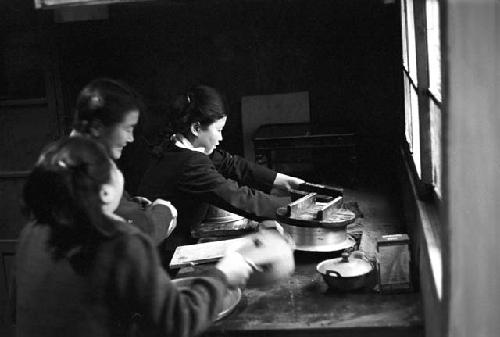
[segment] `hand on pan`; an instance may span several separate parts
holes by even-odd
[[[305,183],[303,179],[286,175],[281,173],[277,173],[277,175],[273,183],[273,187],[271,191],[271,195],[282,196],[286,196],[290,195],[290,190],[297,189],[298,185]]]
[[[283,227],[276,221],[274,220],[265,220],[259,223],[259,227],[260,229],[269,230],[276,230],[279,234],[284,235],[284,231]]]

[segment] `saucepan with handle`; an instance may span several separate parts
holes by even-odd
[[[341,258],[330,259],[323,261],[317,265],[316,269],[318,273],[320,273],[330,289],[341,291],[348,291],[355,290],[367,287],[370,283],[373,271],[374,273],[374,267],[363,252],[357,251],[350,253],[346,251],[342,253]]]

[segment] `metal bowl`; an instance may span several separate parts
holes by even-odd
[[[229,288],[223,300],[223,304],[222,309],[218,314],[215,320],[217,321],[225,317],[231,313],[236,307],[240,301],[242,296],[242,292],[240,288]],[[171,281],[178,287],[185,287],[189,288],[193,285],[193,281],[197,279],[196,277],[186,277],[182,278],[178,278]]]

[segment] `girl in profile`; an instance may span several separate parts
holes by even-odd
[[[248,161],[241,157],[226,152],[217,148],[222,139],[222,132],[227,120],[227,113],[222,95],[216,89],[206,86],[198,85],[177,96],[172,105],[169,126],[170,132],[156,158],[144,175],[138,192],[150,198],[163,198],[171,201],[178,211],[178,225],[166,242],[166,251],[170,250],[164,263],[168,263],[168,255],[173,255],[176,246],[196,243],[195,239],[191,237],[191,230],[199,226],[204,219],[210,205],[238,214],[250,219],[259,221],[276,219],[276,209],[290,203],[289,191],[305,180],[286,175]]]
[[[193,336],[207,328],[222,308],[222,300],[228,287],[244,284],[252,269],[238,252],[228,253],[212,268],[197,278],[190,288],[178,288],[171,280],[160,264],[156,248],[150,237],[115,213],[123,193],[123,176],[100,143],[88,137],[74,136],[57,141],[46,148],[28,178],[23,191],[24,203],[33,220],[25,226],[20,236],[16,255],[17,337],[32,336],[126,336],[132,326],[143,334],[171,336]]]

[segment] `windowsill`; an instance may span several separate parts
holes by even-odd
[[[435,201],[424,201],[419,199],[417,187],[413,173],[408,163],[404,149],[401,149],[406,172],[414,200],[419,222],[417,224],[421,226],[422,234],[422,240],[421,249],[425,249],[427,258],[428,256],[433,284],[438,300],[441,301],[442,295],[442,254],[439,227],[441,226],[439,216],[438,208]]]

